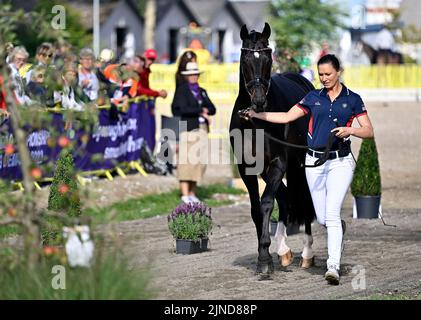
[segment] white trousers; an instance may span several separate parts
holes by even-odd
[[[351,154],[345,157],[328,160],[323,165],[312,168],[306,168],[306,177],[316,213],[318,223],[327,228],[328,240],[328,256],[327,265],[335,268],[339,271],[342,246],[342,229],[340,211],[341,213],[341,207],[347,191],[352,181],[355,164]],[[306,159],[306,164],[311,165],[318,159],[307,154]]]

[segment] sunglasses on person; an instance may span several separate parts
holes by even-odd
[[[53,54],[52,53],[48,54],[46,53],[42,53],[40,54],[44,57],[52,58],[53,56]]]

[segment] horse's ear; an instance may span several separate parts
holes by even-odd
[[[271,29],[268,23],[266,21],[264,28],[262,32],[262,37],[268,40],[271,34]]]
[[[245,24],[241,27],[240,36],[241,40],[245,41],[244,40],[249,38],[249,34],[246,24]]]

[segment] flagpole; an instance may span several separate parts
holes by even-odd
[[[100,14],[99,16],[100,8],[100,4],[99,0],[93,0],[93,50],[96,57],[100,56],[99,55],[100,45]]]

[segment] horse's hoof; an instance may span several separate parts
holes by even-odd
[[[310,268],[314,266],[314,257],[313,257],[309,259],[307,259],[302,257],[300,261],[300,262],[299,266],[304,269],[306,269]]]
[[[287,253],[281,256],[279,256],[279,262],[282,267],[286,267],[290,265],[293,261],[294,256],[291,250],[290,249]]]
[[[271,261],[267,263],[259,263],[258,261],[256,272],[257,275],[260,275],[261,278],[267,277],[274,272],[274,268],[273,261]]]

